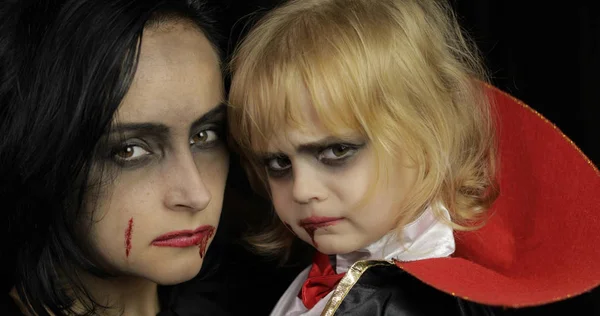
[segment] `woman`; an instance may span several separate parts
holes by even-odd
[[[317,249],[313,264],[300,273],[273,309],[271,315],[479,315],[546,312],[547,304],[581,294],[578,308],[591,314],[594,303],[583,293],[599,285],[597,237],[598,172],[587,159],[553,127],[521,103],[486,84],[486,74],[476,53],[446,2],[407,0],[299,0],[286,2],[261,19],[236,50],[232,63],[229,120],[232,139],[242,154],[256,188],[270,197],[279,220],[250,242],[265,253],[285,253],[294,235]],[[543,305],[537,309],[513,309]],[[556,173],[566,165],[569,172]]]
[[[0,161],[1,194],[6,202],[3,213],[11,242],[1,257],[10,261],[10,302],[26,315],[148,315],[169,310],[170,292],[159,290],[159,286],[175,284],[191,279],[198,274],[218,224],[228,167],[228,154],[223,140],[224,122],[223,90],[219,55],[215,46],[211,22],[199,2],[169,0],[99,1],[87,0],[37,1],[14,2],[3,5],[1,18],[0,85],[1,124]]]

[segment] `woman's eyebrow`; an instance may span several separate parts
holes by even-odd
[[[145,122],[140,123],[118,123],[112,126],[108,134],[115,134],[120,135],[136,133],[137,134],[144,134],[151,135],[165,139],[168,139],[170,132],[170,128],[166,125],[161,123]],[[213,121],[220,117],[224,117],[226,113],[226,108],[225,104],[220,104],[204,114],[192,123],[191,128],[192,130],[197,128],[207,122]]]
[[[209,122],[217,120],[221,120],[225,118],[227,108],[225,104],[221,103],[209,111],[204,114],[193,122],[191,126],[191,130],[195,130],[200,127],[200,126]]]
[[[163,124],[159,123],[154,123],[118,123],[111,128],[109,134],[116,134],[137,133],[150,134],[166,138],[170,132],[169,127]]]

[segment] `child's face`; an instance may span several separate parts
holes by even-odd
[[[405,157],[398,157],[396,165],[393,170],[381,168],[378,182],[375,177],[377,159],[372,145],[357,132],[349,130],[340,137],[332,135],[321,124],[310,102],[301,105],[308,124],[301,129],[292,128],[282,129],[279,137],[270,140],[267,154],[264,160],[274,207],[281,220],[303,240],[313,245],[322,252],[328,254],[342,254],[360,249],[379,239],[397,226],[396,216],[407,193],[414,185],[417,173],[416,168],[409,167]],[[372,186],[375,186],[369,199],[364,200]],[[389,174],[389,181],[384,180]]]
[[[105,170],[102,180],[105,184],[96,203],[90,206],[92,211],[91,225],[82,225],[93,252],[113,273],[143,278],[162,284],[178,283],[190,279],[199,272],[207,247],[218,224],[228,169],[228,154],[221,136],[224,116],[223,95],[220,69],[217,56],[207,39],[189,23],[157,30],[145,30],[142,43],[139,62],[132,85],[118,110],[112,135],[108,137],[108,151],[101,153]]]

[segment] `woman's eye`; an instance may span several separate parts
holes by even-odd
[[[356,149],[350,146],[341,144],[337,144],[339,145],[334,145],[328,148],[321,152],[319,159],[332,160],[341,159],[346,157],[353,153]]]
[[[289,159],[286,157],[274,157],[276,158],[269,159],[267,163],[267,167],[271,170],[279,171],[287,169],[291,167],[291,163]]]
[[[203,130],[193,135],[190,139],[190,145],[200,145],[204,144],[211,143],[219,139],[219,137],[217,133],[213,130],[207,129],[208,130]]]
[[[120,149],[114,154],[115,158],[121,161],[130,161],[139,159],[142,157],[150,154],[150,152],[138,145],[127,145]]]

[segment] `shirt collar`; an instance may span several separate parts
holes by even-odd
[[[398,239],[395,231],[390,232],[378,240],[366,247],[350,253],[335,256],[335,268],[337,273],[347,272],[351,265],[360,260],[385,260],[412,261],[433,258],[437,258],[450,256],[454,252],[455,248],[453,229],[447,224],[436,217],[431,207],[428,207],[417,219],[405,226],[402,232],[402,238]],[[448,211],[443,205],[440,213],[447,220],[451,220]]]

